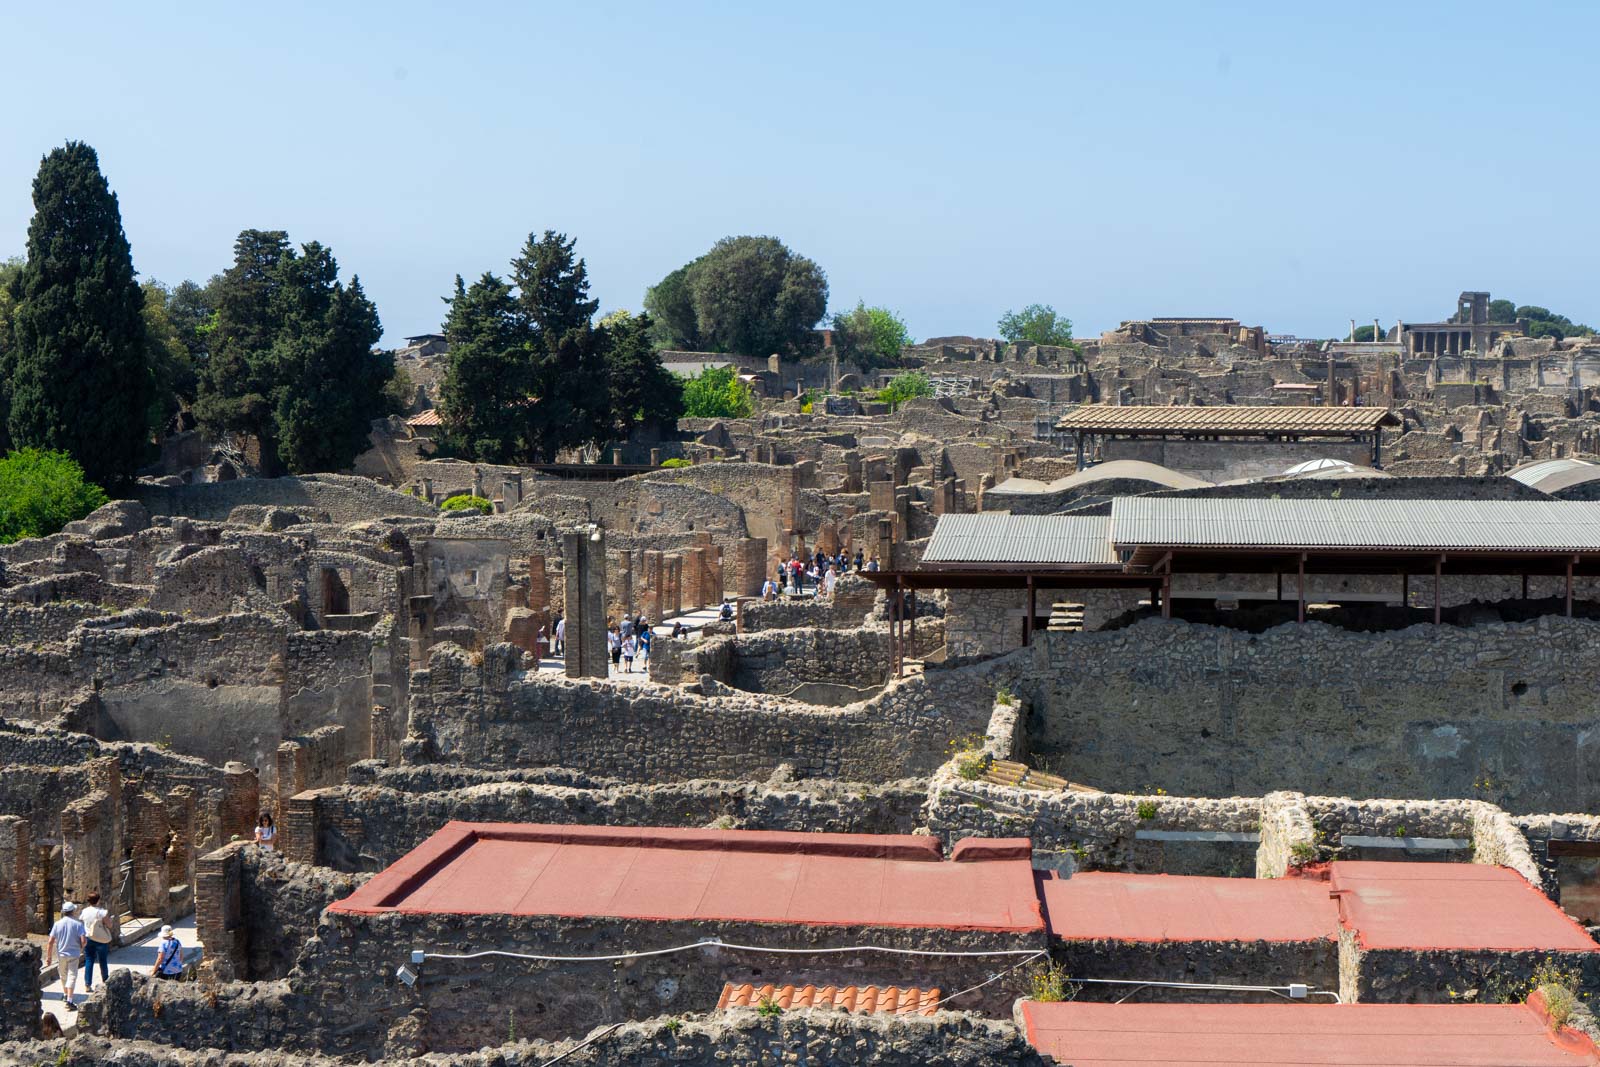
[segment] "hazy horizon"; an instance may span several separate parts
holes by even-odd
[[[529,231],[558,230],[576,238],[602,309],[640,308],[645,288],[728,234],[774,234],[828,272],[832,311],[864,301],[898,310],[916,337],[992,333],[1005,309],[1049,302],[1088,337],[1130,318],[1228,315],[1275,333],[1343,337],[1350,323],[1441,320],[1464,288],[1547,307],[1581,322],[1600,324],[1600,302],[1580,262],[1598,224],[1578,215],[1596,150],[1597,104],[1582,61],[1548,46],[1594,38],[1600,8],[1536,4],[1522,20],[1536,35],[1505,25],[1510,9],[1479,4],[1300,7],[1150,5],[1136,12],[1042,6],[978,13],[957,5],[811,5],[804,13],[690,5],[494,6],[449,13],[408,2],[325,11],[302,2],[183,16],[98,4],[8,11],[12,82],[22,87],[0,146],[0,257],[23,254],[39,157],[71,138],[92,144],[116,193],[140,275],[173,284],[222,271],[241,228],[285,229],[296,242],[323,241],[377,302],[389,343],[438,328],[454,276],[504,271]]]

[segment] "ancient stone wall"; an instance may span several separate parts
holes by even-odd
[[[496,950],[525,953],[543,945],[550,954],[579,956],[690,945],[714,937],[732,944],[796,948],[871,946],[926,948],[927,931],[897,928],[720,922],[401,914],[389,913],[357,915],[330,913],[297,963],[290,981],[341,994],[324,998],[318,1022],[332,1030],[350,1029],[378,1044],[402,1018],[420,1027],[420,1046],[437,1050],[467,1049],[504,1040],[508,1016],[550,1038],[580,1035],[607,1021],[650,1016],[665,1011],[697,1011],[715,1004],[723,984],[776,975],[799,984],[910,984],[931,985],[954,992],[985,981],[1017,956],[920,957],[909,967],[903,956],[871,952],[835,954],[784,954],[708,949],[640,958],[624,969],[607,962],[544,962],[492,957],[467,961],[431,957],[418,966],[417,985],[406,988],[390,976],[414,947],[434,954]],[[940,948],[977,953],[1043,949],[1046,935],[942,930]],[[1017,971],[962,1000],[962,1007],[1004,1017],[1025,984],[1022,971]]]
[[[451,821],[702,827],[844,833],[904,834],[916,828],[927,789],[916,779],[879,786],[838,782],[757,784],[746,781],[701,781],[638,785],[611,783],[568,785],[510,781],[467,784],[421,792],[369,786],[346,786],[313,791],[290,798],[285,822],[295,827],[296,844],[288,850],[291,858],[348,871],[379,871]],[[301,825],[315,844],[311,852],[298,849]]]
[[[1515,812],[1600,803],[1600,785],[1582,770],[1593,760],[1600,700],[1594,681],[1600,668],[1600,622],[1545,616],[1533,622],[1460,627],[1421,625],[1379,634],[1351,632],[1316,623],[1282,625],[1260,634],[1151,618],[1109,633],[1041,633],[1033,644],[1034,667],[1023,684],[1036,710],[1035,749],[1070,778],[1115,790],[1159,785],[1173,793],[1223,795],[1300,788],[1324,793],[1399,797],[1482,796]]]
[[[333,902],[348,896],[366,881],[366,876],[296,863],[277,853],[267,852],[248,842],[237,842],[199,858],[196,875],[196,934],[207,948],[206,965],[214,976],[226,980],[268,981],[286,976],[305,942],[314,934],[322,911]]]
[[[781,764],[790,764],[798,777],[875,782],[928,773],[944,759],[948,739],[981,729],[987,721],[988,695],[975,704],[962,698],[986,691],[987,671],[969,675],[943,674],[937,691],[930,684],[933,673],[906,680],[865,702],[838,711],[756,697],[707,698],[666,687],[558,680],[524,673],[512,665],[520,653],[508,646],[491,647],[476,664],[462,651],[444,645],[431,656],[428,671],[414,673],[410,733],[405,748],[406,762],[452,762],[490,768],[552,764],[633,781],[680,781],[697,777],[732,779],[765,778]]]
[[[337,523],[358,522],[385,516],[437,517],[437,509],[415,497],[389,489],[364,478],[330,474],[319,474],[271,479],[248,479],[176,486],[137,486],[136,497],[153,515],[171,515],[223,521],[235,507],[246,504],[325,512]]]
[[[766,1017],[753,1010],[661,1015],[565,1041],[527,1040],[539,1023],[508,1013],[497,1019],[502,1028],[489,1049],[457,1054],[423,1052],[420,1032],[395,1026],[379,1048],[369,1035],[338,1034],[319,1024],[313,998],[290,992],[286,982],[205,985],[144,982],[118,971],[104,996],[85,1006],[80,1019],[92,1032],[66,1044],[16,1044],[21,1063],[53,1063],[60,1067],[98,1067],[111,1061],[131,1067],[213,1067],[221,1048],[237,1067],[337,1067],[354,1051],[385,1067],[502,1067],[507,1064],[545,1064],[560,1058],[563,1067],[726,1067],[731,1064],[789,1064],[810,1067],[1048,1067],[1013,1022],[952,1011],[934,1016],[801,1012]]]
[[[795,698],[808,703],[838,706],[859,701],[882,687],[892,667],[889,630],[860,628],[852,630],[797,629],[775,630],[710,639],[688,651],[683,669],[692,676],[709,675],[740,690]]]
[[[26,941],[6,937],[0,939],[0,1041],[23,1041],[37,1036],[42,1007],[39,977],[42,968],[42,952],[38,946]]]

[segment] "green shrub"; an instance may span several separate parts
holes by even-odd
[[[100,486],[86,481],[82,467],[65,452],[25,448],[13,452],[0,460],[0,543],[10,543],[24,538],[48,536],[58,532],[68,523],[82,518],[109,501]]]
[[[928,397],[933,395],[932,384],[926,375],[918,372],[909,372],[895,376],[886,387],[879,391],[876,399],[880,402],[887,403],[894,409],[907,400],[919,397]]]
[[[689,459],[673,457],[665,460],[660,464],[661,468],[668,469],[677,469],[692,466],[692,462]]]
[[[756,1006],[756,1010],[761,1016],[770,1017],[781,1015],[783,1012],[783,1007],[770,997],[763,997]]]
[[[493,503],[485,498],[470,494],[458,494],[444,500],[440,505],[440,510],[448,512],[471,510],[475,510],[485,515],[493,513]]]
[[[1009,687],[1003,686],[996,690],[995,699],[995,704],[1003,706],[1011,706],[1015,704],[1015,698]]]
[[[718,368],[707,367],[697,376],[683,379],[683,418],[745,418],[755,414],[754,396],[749,386],[740,380],[732,367]]]
[[[1155,819],[1158,814],[1158,806],[1155,801],[1145,800],[1137,804],[1136,813],[1140,820],[1147,821]]]

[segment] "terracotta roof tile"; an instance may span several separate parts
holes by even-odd
[[[719,1010],[733,1008],[754,1008],[765,1002],[771,1002],[786,1010],[823,1009],[862,1013],[880,1013],[933,1015],[938,1009],[941,990],[894,987],[829,986],[762,985],[726,983],[717,1006]]]
[[[414,427],[423,427],[438,426],[442,424],[438,409],[430,408],[411,417],[407,420],[407,424]]]

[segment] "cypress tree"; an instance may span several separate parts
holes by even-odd
[[[148,416],[153,390],[143,317],[144,296],[136,279],[116,197],[100,171],[95,151],[84,143],[71,142],[44,157],[32,188],[35,212],[28,231],[26,264],[18,281],[12,345],[7,357],[8,427],[12,446],[66,451],[78,461],[91,481],[112,485],[126,481],[142,463],[150,440]]]

